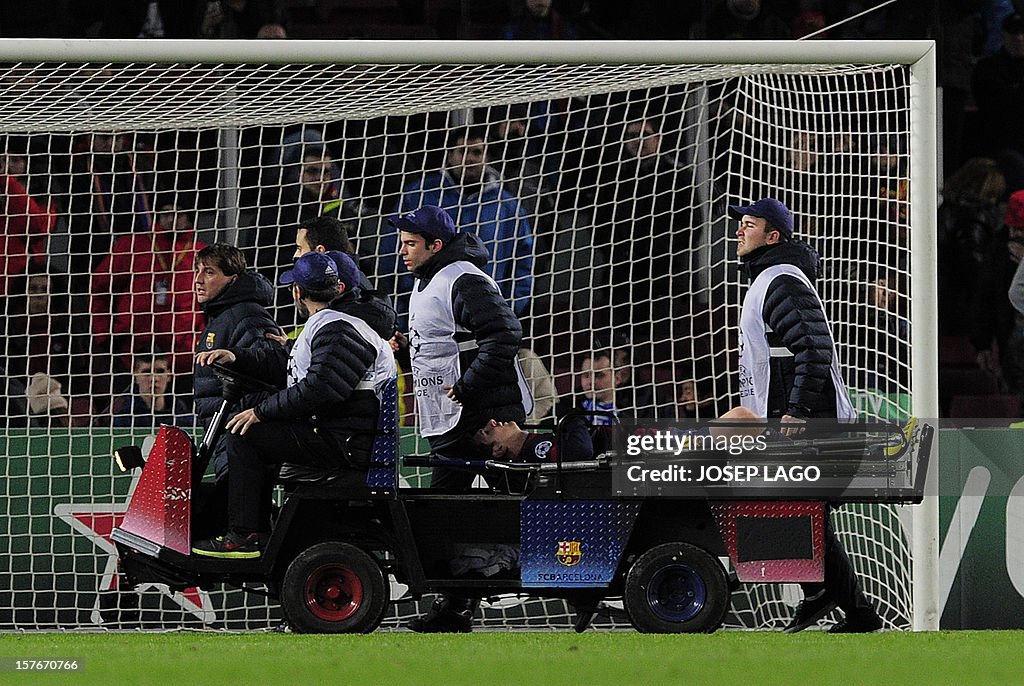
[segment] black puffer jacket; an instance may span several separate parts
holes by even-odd
[[[334,442],[338,449],[339,460],[347,458],[350,466],[360,468],[368,465],[379,413],[379,403],[372,389],[354,390],[376,360],[377,350],[346,321],[340,320],[323,325],[311,340],[311,358],[306,377],[255,405],[255,412],[260,421],[307,421],[317,429],[318,434]],[[237,360],[232,366],[243,373],[253,375],[280,386],[287,382],[288,352],[282,347],[272,348],[233,349]]]
[[[525,422],[525,413],[515,365],[522,336],[522,327],[512,309],[495,286],[486,277],[465,273],[454,282],[452,292],[454,317],[458,327],[465,328],[468,334],[457,334],[456,340],[473,339],[477,342],[477,349],[460,353],[461,377],[454,386],[456,396],[463,407],[459,424],[442,436],[430,439],[432,449],[437,450],[454,443],[483,426],[489,420]],[[458,233],[451,242],[414,273],[419,278],[415,288],[420,289],[445,266],[458,261],[466,261],[483,270],[490,256],[481,240],[474,234]]]
[[[266,338],[267,333],[279,333],[279,327],[266,309],[273,299],[273,287],[265,277],[253,271],[247,271],[242,273],[215,298],[201,305],[207,319],[207,323],[198,340],[198,352],[225,348],[282,347],[277,343]],[[194,395],[197,415],[203,426],[207,425],[221,403],[221,384],[209,366],[196,366],[194,370]],[[253,406],[262,396],[257,395],[244,397],[234,411]]]
[[[793,357],[771,357],[768,401],[768,417],[780,417],[786,414],[798,417],[836,417],[836,388],[832,380],[833,339],[817,294],[793,276],[781,275],[774,279],[767,290],[762,315],[771,331],[768,335],[768,344],[773,347],[784,347],[793,353]],[[742,270],[751,281],[764,270],[774,265],[789,264],[798,267],[813,284],[819,273],[819,255],[808,245],[799,240],[758,248],[743,259]]]

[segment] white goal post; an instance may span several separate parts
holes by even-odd
[[[491,251],[493,275],[525,324],[527,344],[559,399],[573,395],[586,356],[609,350],[617,384],[639,414],[708,417],[735,399],[736,325],[742,288],[726,206],[776,195],[794,210],[797,234],[822,254],[823,272],[817,287],[834,327],[844,373],[861,411],[868,415],[938,417],[935,247],[937,198],[935,45],[930,41],[651,41],[510,42],[472,41],[228,41],[0,39],[0,151],[7,190],[5,272],[4,408],[5,555],[0,563],[0,630],[104,625],[119,607],[107,534],[130,487],[111,473],[105,453],[129,434],[110,424],[133,381],[131,355],[140,342],[167,348],[182,380],[196,332],[189,275],[196,241],[232,243],[244,249],[250,262],[272,280],[291,260],[298,220],[327,213],[345,221],[361,264],[374,285],[401,297],[405,284],[386,219],[423,201],[451,207],[462,229],[480,234]],[[838,530],[890,628],[938,629],[938,502],[932,494],[919,507],[847,507],[836,513]],[[231,628],[260,628],[276,622],[276,607],[242,600],[238,591],[169,596],[156,589],[131,602],[137,627],[162,628],[188,622]],[[792,609],[791,597],[767,586],[742,592],[733,626],[779,627]],[[526,609],[506,598],[485,609],[485,620],[512,626],[571,626],[565,603],[541,603]],[[150,267],[140,267],[136,237],[165,225],[185,243],[151,243]],[[33,287],[49,289],[51,311],[33,311]],[[168,393],[188,403],[189,387],[178,381]],[[194,227],[193,236],[168,209],[174,204]],[[484,161],[467,163],[477,135]],[[290,301],[279,299],[274,312],[291,318]],[[392,618],[393,625],[418,609],[410,603]],[[37,346],[42,339],[66,341],[60,350]]]

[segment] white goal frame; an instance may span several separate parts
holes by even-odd
[[[920,417],[938,417],[936,279],[937,138],[936,69],[935,44],[931,41],[746,41],[724,42],[698,41],[580,41],[576,42],[508,41],[223,41],[0,39],[0,62],[67,62],[160,64],[164,63],[257,64],[656,64],[744,64],[775,65],[888,63],[910,65],[910,184],[913,191],[909,199],[914,234],[911,258],[911,291],[912,351],[910,383],[914,414]],[[933,484],[921,505],[913,507],[913,630],[937,630],[941,610],[938,606],[938,498]],[[31,104],[0,97],[0,132],[6,132]],[[224,122],[232,121],[234,106],[228,101],[224,107]],[[116,128],[146,129],[145,124],[117,122]],[[231,198],[222,198],[221,210],[231,214]],[[440,95],[435,109],[451,109]],[[930,484],[937,480],[937,465],[931,465]],[[59,131],[59,122],[45,130]],[[403,113],[400,105],[388,112]],[[546,94],[538,91],[536,99],[545,99]]]

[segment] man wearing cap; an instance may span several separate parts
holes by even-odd
[[[741,405],[760,417],[781,419],[783,433],[795,434],[809,418],[855,419],[855,414],[839,369],[835,345],[824,310],[813,284],[819,273],[819,255],[806,243],[793,239],[794,225],[792,212],[776,198],[763,198],[748,206],[729,206],[729,217],[739,220],[737,253],[743,272],[751,282],[742,304],[740,324],[739,388]],[[834,633],[863,633],[881,629],[881,620],[863,592],[848,557],[825,516],[825,576],[823,584],[803,584],[805,597],[785,631],[790,634],[809,627],[840,606],[846,618],[830,629]]]
[[[199,353],[197,361],[201,366],[220,361],[245,374],[274,381],[285,388],[228,420],[223,443],[230,471],[228,512],[229,528],[224,534],[192,545],[194,554],[223,558],[259,558],[269,534],[260,518],[261,503],[270,496],[265,470],[286,462],[347,471],[353,485],[364,483],[371,456],[373,437],[381,412],[390,411],[384,404],[393,400],[396,369],[391,347],[362,320],[328,307],[339,294],[339,275],[351,282],[356,269],[350,260],[340,269],[332,258],[322,253],[308,253],[297,260],[293,269],[281,275],[281,284],[290,285],[297,310],[308,321],[288,352],[284,348],[228,349]]]
[[[532,399],[518,363],[517,353],[522,337],[521,325],[493,281],[482,269],[487,263],[487,253],[478,236],[457,232],[450,215],[438,206],[425,206],[389,221],[400,233],[400,257],[417,280],[411,296],[408,341],[420,430],[434,452],[458,456],[460,451],[473,451],[471,436],[490,419],[524,422],[532,406]],[[474,476],[441,468],[433,473],[431,486],[468,488]]]
[[[489,255],[477,235],[457,232],[451,216],[441,207],[426,205],[389,221],[399,232],[399,255],[416,280],[410,297],[408,341],[419,427],[434,453],[457,457],[471,457],[482,450],[472,437],[491,420],[523,423],[532,408],[532,398],[518,362],[517,352],[522,338],[522,327],[492,278],[483,271]],[[409,623],[413,630],[423,632],[469,632],[478,600],[452,596],[441,596],[428,614]],[[468,490],[474,478],[474,473],[435,467],[430,487]]]

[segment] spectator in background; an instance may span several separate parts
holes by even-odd
[[[206,246],[196,238],[190,214],[180,209],[170,198],[159,202],[154,230],[129,234],[117,239],[110,254],[105,257],[93,275],[91,289],[92,327],[97,345],[108,345],[112,353],[123,355],[144,346],[158,346],[169,354],[174,374],[191,373],[195,334],[198,329],[198,316],[193,295],[194,261],[196,252]]]
[[[1002,224],[1003,212],[1002,200],[1008,187],[1005,178],[994,159],[973,157],[948,178],[942,192],[942,201],[938,213],[938,263],[937,268],[939,320],[940,333],[947,335],[965,335],[967,331],[974,291],[979,279],[979,271]]]
[[[867,232],[869,244],[890,246],[888,253],[876,255],[876,262],[904,268],[910,267],[902,262],[906,257],[906,249],[909,245],[909,237],[907,233],[909,226],[909,158],[904,137],[888,136],[871,140],[868,175],[870,185],[861,214],[868,227]]]
[[[603,167],[597,190],[593,233],[595,246],[606,248],[610,263],[608,294],[610,312],[602,323],[627,333],[632,344],[675,340],[671,326],[688,307],[694,288],[687,274],[692,274],[692,250],[701,230],[701,220],[692,177],[688,169],[662,152],[662,138],[656,123],[647,117],[629,120],[620,130],[622,138],[615,163]]]
[[[860,330],[858,346],[846,346],[844,358],[848,360],[850,370],[850,388],[856,390],[864,390],[887,395],[902,392],[909,388],[910,334],[910,323],[907,317],[908,299],[899,297],[900,291],[906,292],[905,288],[899,289],[898,272],[879,266],[869,270],[867,283],[863,290],[864,298],[858,306],[859,312],[855,319]]]
[[[1020,126],[1019,117],[1024,108],[1024,15],[1015,12],[1002,21],[1003,47],[996,53],[977,62],[973,73],[972,84],[974,98],[978,111],[978,129],[983,135],[982,153],[991,156],[996,156],[1008,149],[1019,155],[1024,155],[1024,129]]]
[[[0,256],[0,293],[8,294],[11,279],[26,273],[29,265],[42,266],[46,264],[47,238],[56,221],[54,207],[48,201],[31,197],[27,190],[25,180],[27,169],[27,159],[20,155],[5,154],[0,157],[0,186],[3,196],[3,241]]]
[[[266,192],[257,222],[259,227],[256,248],[256,263],[261,267],[282,268],[292,263],[292,256],[286,246],[286,235],[281,235],[300,222],[322,216],[329,216],[349,222],[357,219],[363,211],[362,205],[343,180],[341,168],[334,160],[319,130],[303,128],[286,136],[280,151],[280,167],[267,169],[276,176],[264,180]],[[351,250],[351,245],[338,249]]]
[[[721,416],[725,413],[724,404],[717,401],[710,389],[709,384],[695,379],[686,379],[680,384],[677,400],[679,419],[713,419]]]
[[[552,7],[554,0],[520,0],[516,5],[510,21],[504,26],[503,35],[504,40],[573,40],[578,38],[577,32],[570,22],[559,12]]]
[[[110,252],[114,234],[148,233],[152,228],[153,161],[151,152],[144,149],[133,136],[115,136],[104,133],[91,133],[76,139],[72,153],[70,191],[67,205],[69,214],[71,291],[75,294],[87,292],[89,275],[103,256]]]
[[[533,283],[534,240],[532,227],[519,201],[503,188],[499,175],[488,163],[485,127],[473,126],[466,129],[455,129],[449,137],[445,168],[413,182],[406,187],[394,213],[399,216],[425,205],[439,206],[450,214],[462,233],[473,233],[480,238],[490,257],[488,271],[520,320],[529,312]],[[394,231],[382,236],[377,277],[382,290],[398,294],[397,308],[400,319],[408,314],[408,295],[412,288],[412,276],[404,275],[397,278],[397,237]]]
[[[287,30],[281,23],[270,23],[262,25],[257,33],[256,38],[263,40],[282,40],[288,38]]]
[[[621,419],[645,417],[666,419],[676,417],[675,398],[657,398],[653,387],[635,383],[631,361],[627,349],[620,348],[613,350],[602,350],[587,354],[580,359],[577,381],[577,393],[575,397],[562,399],[555,414],[560,418],[572,411],[588,412],[596,411],[600,414],[586,415],[589,423],[594,426],[614,424],[614,417]]]
[[[720,0],[712,5],[708,18],[708,38],[714,39],[753,40],[787,40],[793,38],[791,28],[793,13],[783,6],[787,3],[770,0]]]
[[[1004,44],[1004,38],[1002,28],[1006,19],[1017,13],[1014,0],[980,0],[973,9],[980,12],[980,17],[982,25],[981,48],[981,55],[985,57],[990,56],[998,52]]]
[[[159,348],[140,350],[134,354],[132,365],[133,384],[131,392],[115,399],[111,409],[112,425],[116,427],[158,427],[162,424],[181,426],[192,426],[195,419],[182,400],[175,397],[170,391],[172,376],[170,357]]]
[[[825,39],[829,38],[828,30],[824,30],[827,25],[826,18],[818,3],[807,3],[811,5],[797,14],[793,21],[792,37],[795,39],[801,39],[805,37],[813,37],[813,39]]]
[[[9,388],[3,399],[7,406],[4,412],[7,426],[87,426],[92,422],[93,410],[91,399],[90,359],[88,348],[89,331],[77,329],[70,315],[66,289],[59,278],[48,274],[45,267],[33,266],[29,273],[10,281],[10,290],[6,293],[4,325],[5,356],[0,357]]]
[[[1024,316],[1016,312],[1007,295],[1015,273],[1024,256],[1024,189],[1011,194],[1004,216],[1004,225],[993,241],[979,269],[979,277],[970,311],[970,338],[978,353],[978,366],[1001,379],[1006,388],[1012,392],[1024,391]]]
[[[195,38],[240,39],[255,39],[263,27],[268,24],[286,25],[286,6],[284,0],[211,0],[196,3],[196,29],[194,34]]]

